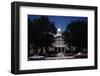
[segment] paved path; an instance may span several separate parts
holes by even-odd
[[[47,57],[44,59],[49,60],[53,60],[64,59],[73,59],[75,57],[73,56],[65,56],[63,57]]]

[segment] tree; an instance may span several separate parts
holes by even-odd
[[[46,16],[41,16],[40,18],[36,19],[35,19],[32,21],[31,22],[29,18],[28,21],[28,35],[29,43],[34,44],[35,47],[43,49],[41,48],[45,48],[47,50],[49,45],[50,47],[52,42],[53,42],[54,38],[53,34],[57,33],[56,32],[56,28],[54,23],[52,22],[50,22],[49,18]]]
[[[87,48],[87,21],[72,21],[66,28],[66,29],[63,34],[64,36],[64,38],[67,43],[71,43],[72,45],[76,46],[81,49],[83,48]]]

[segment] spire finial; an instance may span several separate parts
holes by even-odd
[[[57,31],[60,32],[61,32],[61,28],[58,28]]]

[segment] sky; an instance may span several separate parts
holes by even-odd
[[[81,20],[87,21],[87,17],[83,17],[71,16],[48,16],[48,17],[50,21],[55,23],[56,28],[61,28],[61,31],[63,31],[67,28],[65,27],[69,25],[67,24],[69,24],[73,21],[80,21],[78,20],[82,21]],[[28,15],[28,18],[33,21],[33,20],[41,17],[41,16],[45,16],[43,15]],[[47,16],[47,15],[46,14],[46,16]]]

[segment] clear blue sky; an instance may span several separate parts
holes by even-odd
[[[81,21],[82,20],[87,21],[89,19],[87,17],[83,17],[71,16],[48,16],[49,20],[55,23],[56,28],[60,27],[62,32],[63,31],[65,30],[67,25],[71,23],[72,21],[76,21],[80,20]],[[41,17],[42,16],[44,15],[28,15],[28,18],[33,21],[33,20]],[[47,15],[46,14],[46,16],[47,16]]]

